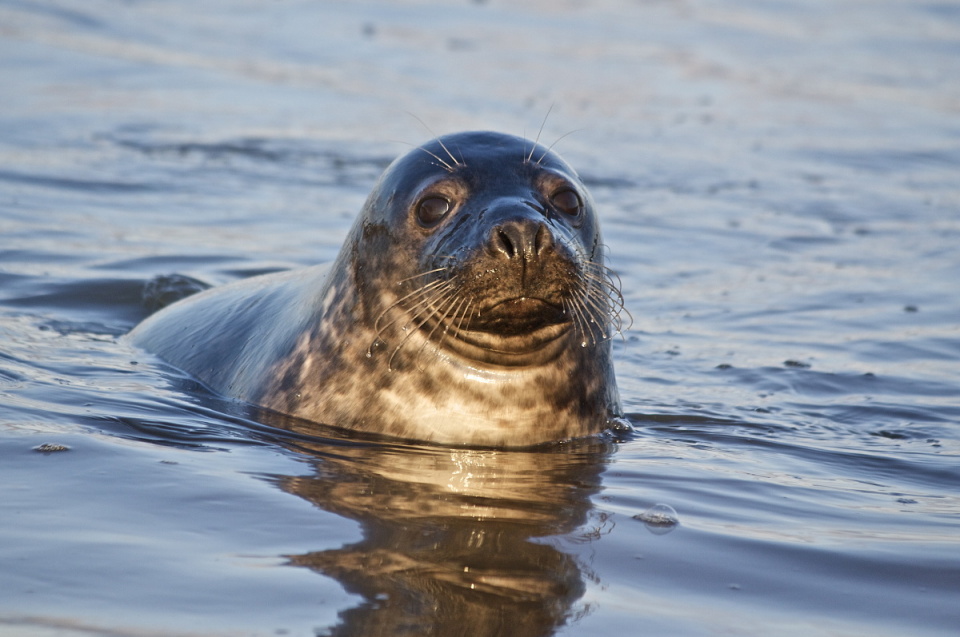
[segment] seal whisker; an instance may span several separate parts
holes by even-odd
[[[532,156],[541,136],[547,120],[553,109],[555,103],[551,103],[541,123],[540,127],[531,147],[529,154],[525,156],[524,163],[530,163]],[[537,166],[540,163],[538,159]]]
[[[422,147],[417,147],[421,150],[428,153],[441,163],[444,168],[449,172],[454,172],[456,167],[466,166],[466,162],[458,160],[450,151],[444,143],[443,139],[439,136],[419,117],[412,112],[406,111],[406,113],[418,121],[440,146],[453,163],[452,165],[434,153]]]
[[[454,331],[454,337],[459,339],[459,337],[464,320],[466,320],[467,320],[467,326],[465,329],[469,329],[469,320],[467,319],[470,314],[470,310],[476,299],[471,298],[467,304],[463,309]]]
[[[621,292],[622,288],[622,280],[615,270],[601,263],[591,263],[592,270],[597,273],[608,281],[611,289],[620,300],[620,305],[623,305],[622,301],[623,299]]]
[[[444,267],[439,267],[441,268],[437,268],[416,274],[412,276],[401,279],[395,282],[395,285],[399,285],[408,281],[431,274],[438,272],[444,271],[448,268]]]
[[[447,319],[442,321],[444,327],[440,339],[437,343],[438,349],[441,348],[450,331],[451,325],[460,313],[462,308],[467,302],[467,298],[456,294],[449,306],[444,310],[443,314]],[[455,304],[454,310],[449,308]],[[434,331],[431,331],[430,337],[432,337]],[[460,319],[462,322],[462,315]]]
[[[622,334],[623,322],[620,311],[624,311],[622,305],[617,305],[617,299],[611,291],[608,280],[585,274],[585,278],[596,283],[583,295],[584,307],[595,321],[605,327],[612,327],[616,333]],[[610,337],[605,328],[605,338]]]
[[[595,333],[598,329],[589,329],[589,325],[596,325],[603,334],[598,342],[609,338],[609,328],[613,327],[617,332],[622,334],[622,321],[620,314],[623,307],[622,298],[612,279],[606,273],[603,266],[592,262],[587,262],[579,273],[580,277],[579,284],[573,290],[571,307],[576,309],[578,318],[582,319],[581,329]]]
[[[585,319],[581,310],[580,304],[575,302],[572,298],[568,306],[573,317],[578,330],[580,331],[581,337],[581,346],[585,347],[589,344],[593,344],[592,335],[588,332]]]
[[[402,307],[403,302],[418,296],[422,297],[437,292],[442,293],[449,289],[450,284],[449,281],[437,280],[429,283],[400,298],[390,305],[385,308],[377,317],[374,322],[373,328],[377,338],[382,340],[382,331],[395,324],[408,310]],[[384,316],[391,310],[398,307],[403,311],[386,325],[381,325],[380,323]],[[415,307],[421,302],[419,301],[412,306]]]
[[[411,329],[409,329],[401,341],[394,350],[388,362],[388,370],[393,372],[393,361],[397,354],[414,334],[433,316],[437,313],[434,303],[438,302],[442,303],[452,296],[456,295],[456,291],[450,288],[446,288],[439,299],[425,299],[417,303],[412,309],[419,307],[419,311],[411,315],[411,322],[415,322],[429,310],[425,317]]]
[[[460,331],[469,330],[469,321],[471,314],[471,309],[476,300],[475,297],[469,297],[468,302],[462,307],[458,307],[458,308],[451,318],[450,324],[453,328],[453,338],[457,339],[460,338]],[[452,325],[454,320],[456,320],[456,326]],[[466,321],[466,326],[464,326],[464,321]]]
[[[625,301],[621,291],[622,281],[617,273],[605,265],[592,263],[589,268],[584,271],[584,276],[598,284],[602,292],[614,304],[610,309],[611,314],[617,321],[617,332],[622,333],[623,320],[622,314],[626,314],[628,318],[627,331],[633,326],[633,315],[625,308]]]
[[[408,307],[401,307],[401,314],[383,328],[394,324],[398,319],[405,315],[409,318],[411,322],[415,322],[427,309],[432,310],[435,303],[444,301],[456,292],[452,283],[444,280],[443,285],[428,289],[420,290],[420,298]],[[402,329],[406,331],[407,327],[405,325]],[[418,328],[422,323],[417,325]]]
[[[593,272],[585,271],[583,277],[587,283],[593,283],[590,287],[590,294],[597,296],[600,303],[609,306],[607,310],[611,315],[618,314],[623,307],[622,297],[616,288],[612,286],[609,280],[601,275]]]
[[[432,281],[426,285],[413,291],[406,295],[401,297],[386,307],[377,316],[373,323],[373,328],[379,338],[382,331],[397,322],[402,314],[385,325],[380,326],[380,322],[389,311],[397,307],[404,311],[406,311],[401,305],[411,297],[422,296],[430,293],[432,289],[436,288],[446,283],[442,281]]]
[[[456,157],[455,157],[444,143],[440,137],[436,137],[435,139],[440,146],[446,153],[447,155],[453,163],[453,166],[460,167],[458,166],[463,166],[467,165],[463,162],[458,161]]]
[[[544,152],[536,162],[535,165],[539,166],[543,160],[552,150],[556,144],[566,137],[580,131],[581,129],[576,129],[566,133],[555,140]]]
[[[570,316],[571,323],[574,323],[574,330],[579,329],[579,323],[577,315],[575,310],[572,306],[572,302],[567,299],[562,300],[562,305],[564,313]]]
[[[440,167],[444,168],[448,173],[453,173],[456,169],[436,154],[422,147],[416,147],[420,150],[426,153],[438,161]]]
[[[449,299],[449,303],[441,309],[436,309],[429,315],[425,319],[421,326],[434,317],[440,317],[448,316],[450,308],[456,304],[458,300],[462,303],[463,300],[455,291],[438,301],[442,303]],[[446,323],[440,318],[428,334],[420,348],[415,359],[418,369],[423,370],[419,365],[420,358],[426,346],[432,339],[436,331],[441,325]],[[438,346],[438,348],[446,333],[446,326]]]
[[[585,277],[597,283],[618,309],[624,309],[624,302],[621,290],[622,283],[618,275],[612,269],[600,264],[591,263],[585,268],[583,273]]]
[[[454,159],[454,165],[452,166],[446,161],[434,153],[421,146],[415,146],[406,141],[398,140],[394,140],[395,142],[410,146],[429,155],[440,163],[436,163],[430,162],[431,164],[443,169],[450,173],[454,172],[456,166],[458,165]],[[425,124],[414,115],[410,113],[408,113],[419,121],[429,131]]]
[[[458,160],[451,154],[449,150],[447,150],[448,153],[454,161],[456,166],[466,166],[466,162],[462,151],[458,144],[456,147],[460,155],[460,159]],[[438,139],[437,141],[443,146],[442,142]],[[446,150],[446,147],[443,148]]]
[[[596,325],[602,330],[603,338],[609,337],[607,330],[612,320],[616,321],[616,315],[612,314],[610,306],[606,301],[606,296],[599,297],[595,294],[589,292],[581,297],[582,302],[581,305],[589,322]]]
[[[459,321],[462,322],[463,318],[461,312],[469,300],[465,297],[461,297],[456,307],[452,312],[448,313],[448,317],[450,320],[445,323],[443,334],[441,338],[440,344],[442,344],[444,338],[448,335],[453,321],[458,319],[456,318],[460,316]],[[459,330],[459,323],[458,326],[454,328],[454,337]]]
[[[416,324],[414,328],[409,328],[410,323],[415,323],[426,310],[431,308],[431,303],[435,302],[436,297],[430,296],[421,299],[409,308],[401,308],[402,312],[392,321],[383,327],[384,330],[394,325],[402,318],[406,316],[410,320],[400,330],[408,333],[404,340],[414,331],[422,326],[423,323]],[[445,300],[449,295],[455,293],[448,288],[445,288],[438,291],[441,296],[441,300]],[[385,340],[379,331],[376,336],[380,340],[385,342]]]

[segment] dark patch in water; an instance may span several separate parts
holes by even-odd
[[[16,184],[26,184],[46,188],[76,191],[85,193],[128,194],[152,193],[166,191],[165,187],[154,184],[86,179],[74,177],[53,176],[21,173],[9,170],[0,170],[0,181]]]
[[[146,283],[143,288],[142,301],[143,305],[148,312],[152,313],[173,303],[211,287],[209,284],[185,275],[171,274],[173,275],[159,275]]]
[[[122,323],[128,327],[142,319],[146,314],[141,305],[144,282],[134,279],[104,278],[102,279],[82,279],[70,281],[42,280],[34,279],[28,292],[23,285],[21,295],[2,299],[2,303],[7,306],[21,309],[40,310],[59,310],[80,316],[102,317],[101,325],[106,326]],[[108,332],[115,328],[104,327]]]

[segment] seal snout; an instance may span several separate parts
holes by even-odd
[[[495,257],[504,258],[509,260],[516,259],[532,260],[542,256],[553,247],[554,242],[552,234],[544,222],[527,218],[508,219],[491,228],[488,244]]]

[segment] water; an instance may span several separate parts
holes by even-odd
[[[0,635],[709,635],[947,635],[960,624],[960,166],[960,5],[952,2],[543,2],[85,2],[0,2],[0,459]],[[331,259],[373,182],[390,159],[435,134],[482,127],[533,136],[550,109],[543,137],[565,155],[591,186],[634,324],[615,345],[619,385],[636,432],[622,440],[594,440],[540,452],[495,452],[365,443],[297,427],[204,393],[192,380],[119,339],[144,316],[142,286],[158,275],[181,274],[210,284]],[[649,524],[637,518],[658,504],[673,508],[678,524]]]

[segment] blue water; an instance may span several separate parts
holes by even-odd
[[[953,635],[960,624],[960,44],[960,6],[952,2],[596,2],[157,2],[0,2],[0,635]],[[549,110],[542,137],[581,171],[595,198],[634,325],[614,344],[618,383],[635,432],[536,452],[501,452],[353,441],[225,401],[120,337],[145,316],[143,285],[161,275],[183,275],[210,284],[331,259],[378,174],[393,157],[437,134],[484,127],[534,137]],[[680,524],[656,527],[635,518],[659,503],[673,508]]]

